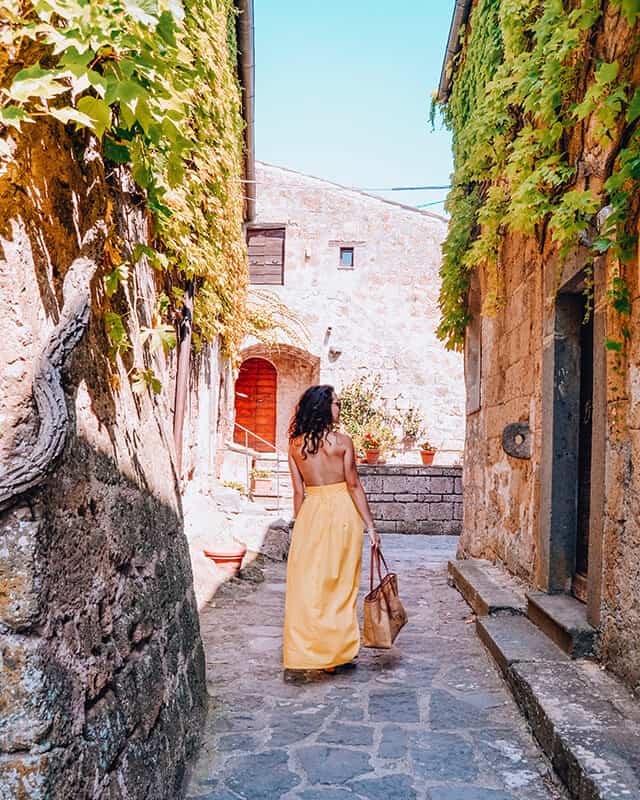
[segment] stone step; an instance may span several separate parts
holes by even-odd
[[[625,693],[619,682],[609,675],[603,677],[599,666],[590,662],[568,660],[564,662],[520,662],[510,666],[508,679],[516,700],[530,723],[534,734],[558,774],[575,800],[630,800],[640,797],[640,726],[637,701],[627,692],[625,702],[620,701],[620,695]]]
[[[562,594],[552,595],[540,592],[529,592],[527,596],[527,614],[530,620],[545,634],[572,658],[594,658],[596,654],[598,632],[587,622],[585,605],[571,596]]]
[[[522,615],[526,614],[526,601],[511,589],[508,580],[501,570],[488,561],[477,559],[449,561],[448,568],[452,582],[478,616],[484,616],[500,612]]]
[[[507,613],[498,613],[497,615],[478,617],[476,624],[477,634],[507,678],[512,664],[523,662],[568,662],[570,658],[526,617]]]

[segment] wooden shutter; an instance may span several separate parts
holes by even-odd
[[[250,277],[250,284],[284,285],[284,254],[285,228],[260,229],[253,228],[248,230],[247,236]]]

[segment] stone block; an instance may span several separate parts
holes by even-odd
[[[476,625],[477,633],[505,675],[512,664],[524,661],[540,662],[567,661],[569,657],[562,651],[532,623],[523,616],[508,614],[499,614],[494,616],[478,618]]]
[[[463,520],[463,503],[459,502],[454,503],[453,519],[458,520]]]
[[[403,505],[396,502],[386,503],[380,506],[380,508],[376,510],[382,520],[395,520],[403,518]]]
[[[47,800],[51,797],[48,778],[51,771],[52,763],[60,760],[58,752],[48,752],[40,754],[33,754],[17,753],[4,757],[0,761],[0,800]]]
[[[455,585],[467,602],[477,614],[481,616],[501,611],[524,615],[526,611],[526,603],[524,598],[518,597],[509,587],[499,569],[490,562],[478,559],[469,559],[449,562],[449,572]]]
[[[0,621],[10,629],[19,630],[34,624],[39,617],[40,609],[38,568],[36,560],[40,522],[33,519],[31,511],[28,507],[18,507],[6,513],[0,522]]]
[[[407,493],[418,493],[431,490],[426,484],[425,479],[419,476],[402,476],[394,475],[383,478],[383,491],[386,493],[398,494]]]
[[[452,494],[454,490],[454,479],[451,477],[441,477],[430,477],[430,493],[448,494]]]
[[[389,690],[385,691],[371,691],[369,698],[369,711],[370,719],[375,722],[394,722],[415,723],[420,721],[420,714],[416,692],[412,690]]]
[[[424,503],[433,503],[442,501],[444,499],[443,495],[439,494],[421,494],[417,496],[419,502]]]
[[[454,504],[450,502],[442,502],[440,503],[433,503],[429,504],[429,515],[434,521],[441,520],[449,520],[453,518],[453,508]]]
[[[361,481],[366,493],[381,493],[385,491],[383,488],[383,478],[380,476],[361,475]]]
[[[33,640],[19,635],[4,635],[0,643],[0,750],[11,752],[30,749],[44,738],[50,730],[53,719],[53,713],[44,699],[46,695],[44,670],[45,666]]]
[[[331,747],[309,746],[298,749],[298,756],[311,783],[330,784],[342,783],[364,774],[371,770],[370,756],[365,752],[361,752],[342,747]]]
[[[409,503],[413,503],[417,501],[417,495],[413,494],[397,494],[394,498],[396,502]]]
[[[597,639],[597,631],[587,622],[585,605],[571,596],[561,594],[553,595],[540,592],[532,592],[527,595],[528,606],[527,612],[530,619],[567,653],[574,658],[594,658]]]
[[[392,502],[394,499],[394,495],[390,494],[369,494],[367,491],[367,498],[370,503],[379,503]]]
[[[517,701],[527,717],[536,736],[560,777],[573,795],[581,800],[620,800],[637,796],[640,789],[640,735],[632,701],[626,706],[615,702],[597,681],[593,680],[579,662],[519,663],[510,669],[510,683]]]
[[[454,482],[454,493],[457,494],[462,495],[463,491],[463,487],[462,478],[455,477]]]

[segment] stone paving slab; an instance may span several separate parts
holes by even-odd
[[[389,565],[399,574],[400,591],[410,618],[391,651],[362,649],[355,668],[340,670],[332,675],[315,672],[283,672],[281,665],[281,627],[283,616],[286,565],[266,561],[260,566],[265,579],[233,580],[224,585],[202,615],[201,626],[205,645],[210,706],[202,750],[192,769],[188,792],[190,800],[449,800],[559,800],[565,796],[554,781],[548,761],[537,747],[501,676],[475,634],[469,611],[461,596],[447,584],[447,562],[455,553],[455,537],[383,536]],[[365,590],[368,576],[363,573],[361,588]]]

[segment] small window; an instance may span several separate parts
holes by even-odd
[[[354,247],[340,247],[340,267],[345,268],[354,268]]]

